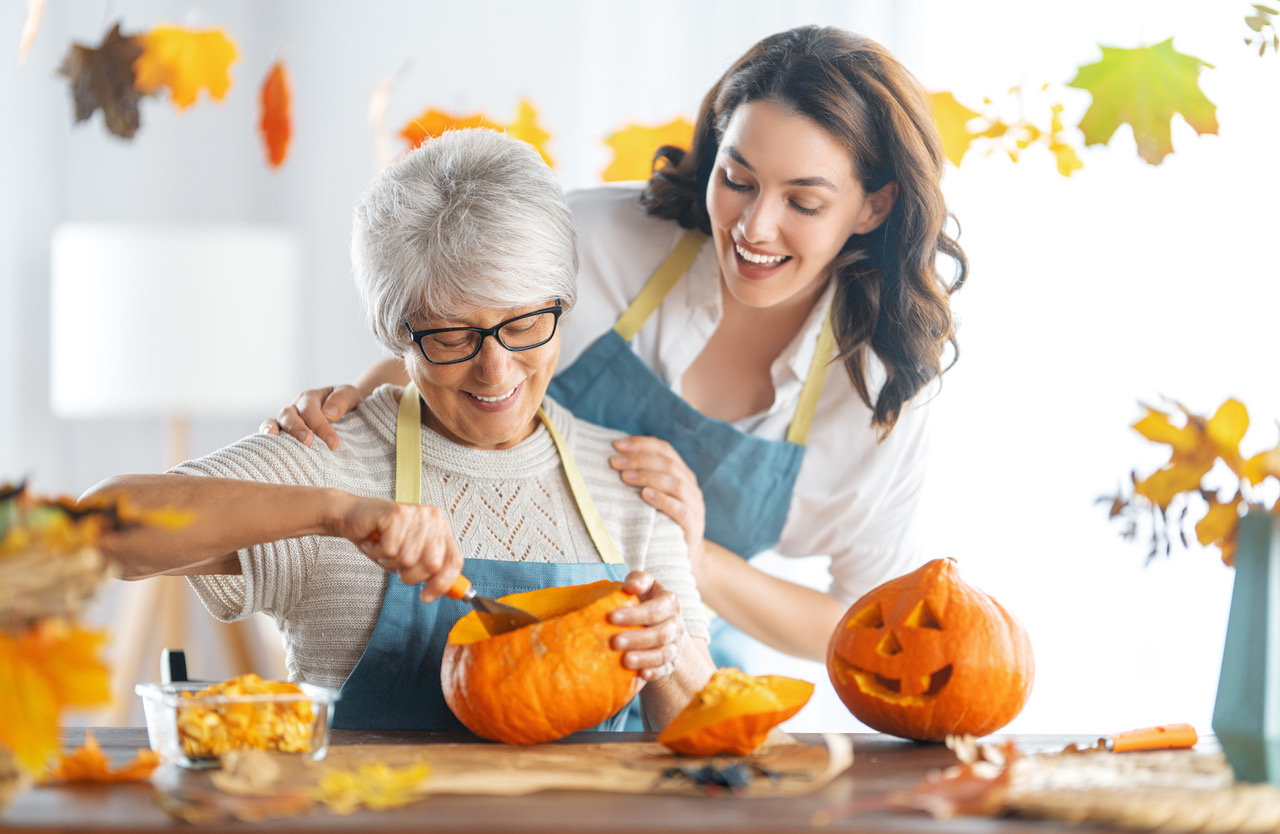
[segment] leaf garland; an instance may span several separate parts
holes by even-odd
[[[287,157],[292,133],[291,118],[291,85],[284,64],[278,60],[271,67],[263,84],[259,97],[261,114],[259,122],[259,128],[267,150],[268,163],[274,169],[281,167]]]
[[[632,180],[646,180],[651,176],[657,150],[663,146],[670,145],[683,148],[691,147],[693,135],[693,124],[684,118],[678,118],[658,126],[628,125],[608,136],[603,142],[614,151],[614,159],[603,172],[602,179],[606,182]]]
[[[141,56],[143,48],[136,38],[122,35],[118,23],[107,34],[101,44],[95,48],[73,43],[57,72],[69,79],[75,110],[75,123],[87,121],[97,109],[101,109],[109,132],[121,138],[132,139],[141,124],[138,105],[141,94],[135,85],[134,62]]]

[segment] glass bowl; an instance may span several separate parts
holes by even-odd
[[[185,681],[169,683],[141,683],[134,690],[142,698],[150,746],[167,760],[188,768],[214,768],[219,766],[221,754],[233,749],[256,749],[298,753],[318,761],[326,755],[335,702],[339,696],[338,691],[305,683],[297,684],[302,693],[194,696],[212,685],[208,682]]]

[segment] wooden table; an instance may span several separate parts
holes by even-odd
[[[612,834],[667,832],[784,832],[797,831],[940,832],[1093,832],[1110,830],[1027,820],[968,818],[939,821],[926,816],[879,810],[846,813],[856,804],[871,807],[891,793],[909,788],[931,771],[955,764],[954,754],[941,745],[917,744],[881,735],[855,734],[853,766],[820,791],[805,797],[760,799],[559,791],[514,797],[432,796],[401,809],[341,816],[322,813],[272,822],[195,826],[173,820],[154,803],[150,784],[137,783],[109,786],[34,787],[19,795],[0,816],[0,831],[120,832],[129,831],[243,832],[260,830],[302,832],[541,832],[606,832]],[[455,734],[333,731],[331,744],[456,742],[467,740]],[[103,728],[93,732],[114,763],[124,762],[148,742],[143,728]],[[1026,751],[1056,749],[1074,741],[1097,741],[1081,736],[1016,736],[1015,741]],[[652,740],[651,733],[583,734],[566,741]],[[63,740],[68,747],[83,743],[83,729],[67,729]],[[812,826],[814,815],[824,811],[840,814],[818,830]],[[819,736],[799,735],[804,742],[819,743]],[[190,778],[208,778],[204,774],[192,772]]]

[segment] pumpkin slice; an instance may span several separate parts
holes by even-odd
[[[684,709],[659,735],[657,740],[673,751],[693,756],[748,755],[763,743],[770,729],[796,714],[812,696],[814,685],[805,681],[777,675],[751,676],[731,666],[717,670],[709,682],[695,695]]]
[[[621,583],[606,580],[582,585],[550,588],[504,596],[499,599],[539,616],[541,622],[491,637],[474,612],[466,614],[450,630],[442,661],[441,680],[445,701],[462,724],[479,736],[504,743],[526,745],[552,741],[593,726],[614,715],[633,698],[642,685],[637,671],[623,667],[622,654],[609,646],[613,635],[635,627],[609,624],[606,616],[616,608],[638,603],[635,596],[621,590]]]

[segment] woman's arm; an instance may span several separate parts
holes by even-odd
[[[429,602],[444,594],[462,567],[462,557],[446,516],[437,508],[358,496],[331,488],[274,484],[169,473],[153,475],[127,475],[110,478],[88,491],[82,500],[106,495],[121,496],[143,509],[166,508],[190,514],[191,522],[177,529],[138,527],[103,536],[100,544],[105,556],[119,566],[124,579],[139,579],[162,574],[191,575],[240,573],[237,550],[266,542],[309,535],[338,536],[352,541],[372,560],[408,584],[425,583],[421,598]]]
[[[718,544],[708,540],[703,542],[702,557],[695,566],[695,575],[700,593],[707,604],[730,623],[758,640],[786,654],[813,660],[825,660],[829,640],[847,607],[830,594],[767,574],[753,567],[744,559]]]
[[[341,385],[307,390],[298,395],[293,402],[281,409],[277,416],[264,421],[260,429],[262,433],[278,435],[282,430],[307,446],[311,445],[316,434],[331,449],[338,449],[339,439],[331,424],[354,409],[381,384],[406,385],[409,379],[401,359],[389,358],[376,363],[360,376],[354,385]]]

